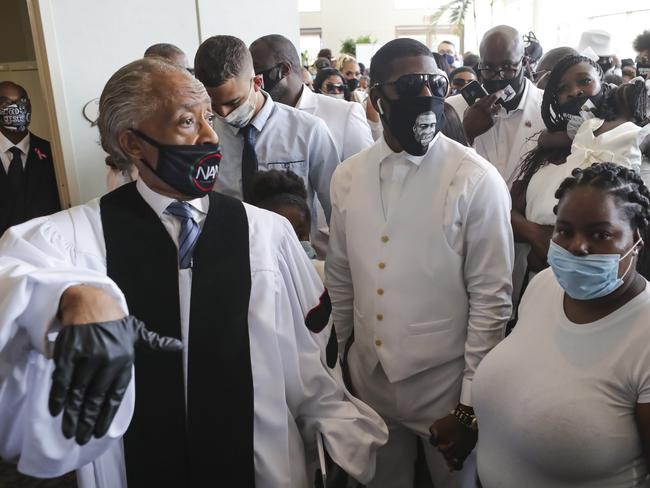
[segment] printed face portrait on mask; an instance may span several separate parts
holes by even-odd
[[[413,56],[399,59],[393,63],[395,67],[394,74],[385,81],[375,84],[372,89],[371,97],[376,99],[376,106],[382,120],[385,132],[397,141],[403,150],[415,156],[420,156],[426,153],[431,142],[444,123],[444,101],[447,94],[449,84],[445,75],[439,71],[432,56]]]
[[[434,112],[431,111],[420,114],[416,119],[413,127],[413,131],[415,138],[423,147],[427,147],[434,139],[436,132],[437,117]]]

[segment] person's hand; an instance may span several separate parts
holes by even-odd
[[[527,259],[530,270],[534,272],[538,272],[544,269],[548,266],[547,261],[547,257],[553,230],[553,226],[535,224],[531,222],[531,232],[529,242],[531,246],[531,250],[528,255]]]
[[[464,112],[463,125],[467,136],[472,141],[477,137],[486,132],[494,125],[494,115],[501,109],[496,104],[501,95],[500,91],[479,99]]]
[[[53,381],[49,398],[49,412],[56,417],[63,411],[62,430],[66,438],[74,437],[80,445],[87,443],[93,435],[98,438],[105,435],[118,409],[129,383],[135,355],[134,346],[141,345],[155,351],[181,351],[183,346],[181,341],[175,338],[161,337],[147,329],[141,321],[132,316],[125,317],[115,300],[108,294],[100,289],[88,286],[79,286],[62,297],[59,310],[63,327],[56,338],[53,357],[55,368],[52,377]]]
[[[429,429],[431,434],[430,441],[432,445],[436,446],[445,459],[448,465],[451,470],[461,470],[464,462],[474,448],[478,438],[478,432],[471,429],[466,426],[461,424],[453,415],[450,414],[435,421]]]

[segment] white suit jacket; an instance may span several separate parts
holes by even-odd
[[[382,209],[380,173],[383,140],[338,166],[332,179],[331,196],[330,246],[326,261],[326,283],[333,303],[333,318],[341,348],[354,330],[356,348],[363,366],[370,373],[379,362],[390,382],[396,382],[465,356],[465,370],[462,380],[461,403],[471,404],[471,378],[480,361],[503,337],[504,326],[511,313],[511,278],[513,255],[513,241],[510,220],[510,197],[506,186],[495,168],[469,148],[438,134],[415,171],[404,181],[403,190],[386,218]]]
[[[525,79],[526,87],[522,98],[517,108],[508,113],[502,106],[499,113],[495,117],[495,123],[493,127],[476,138],[473,145],[478,153],[494,165],[507,183],[511,186],[525,154],[536,147],[538,135],[545,127],[541,115],[541,107],[543,95],[543,90],[538,89],[533,83]],[[456,111],[462,120],[468,106],[461,94],[450,97],[446,100]]]
[[[329,129],[341,157],[342,162],[373,144],[373,138],[362,105],[358,103],[341,100],[314,93],[305,86],[296,108],[311,114],[323,120]]]

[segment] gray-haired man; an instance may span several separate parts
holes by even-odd
[[[226,487],[302,487],[307,485],[303,439],[313,439],[320,430],[334,460],[360,481],[368,481],[374,473],[375,449],[387,439],[384,425],[370,410],[362,412],[348,400],[322,363],[320,347],[313,335],[327,327],[329,299],[288,222],[275,215],[213,192],[221,156],[218,138],[212,128],[211,102],[203,86],[182,67],[154,58],[145,58],[119,69],[107,83],[100,100],[99,127],[102,145],[117,164],[136,164],[141,178],[90,203],[9,229],[0,242],[0,372],[0,452],[2,459],[17,460],[20,472],[40,477],[53,477],[77,468],[80,487],[111,488],[161,486],[202,486],[209,480]]]

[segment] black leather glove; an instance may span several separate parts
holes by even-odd
[[[119,320],[90,324],[65,326],[60,332],[55,342],[54,355],[55,368],[49,400],[49,411],[55,417],[63,411],[62,431],[66,438],[74,437],[81,446],[89,441],[92,435],[99,437],[105,435],[120,405],[130,380],[135,356],[134,345],[144,346],[155,351],[180,351],[183,347],[182,341],[174,338],[164,337],[146,329],[144,323],[131,315]]]

